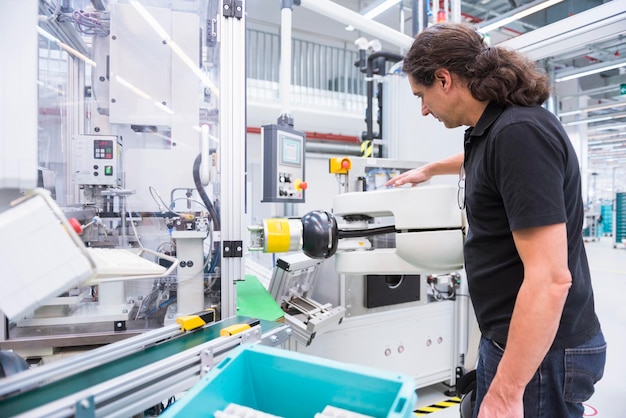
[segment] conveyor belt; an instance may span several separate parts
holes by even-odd
[[[154,363],[220,337],[220,329],[247,321],[251,318],[235,316],[192,332],[182,333],[178,336],[147,347],[139,352],[133,353],[108,363],[75,373],[70,376],[56,380],[51,384],[44,385],[0,401],[0,417],[8,417],[16,415],[78,392]],[[264,333],[282,325],[278,323],[266,321],[261,321],[261,327]]]

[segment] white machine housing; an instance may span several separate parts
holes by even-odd
[[[418,187],[377,190],[367,192],[354,192],[337,195],[334,200],[334,215],[345,217],[351,215],[367,215],[372,217],[393,216],[396,233],[396,247],[348,251],[341,251],[341,246],[336,255],[336,269],[338,273],[355,274],[368,274],[376,272],[391,274],[428,273],[444,273],[461,269],[463,265],[463,240],[464,226],[462,213],[457,206],[457,189],[447,185],[427,185]]]

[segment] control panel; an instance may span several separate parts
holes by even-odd
[[[72,142],[73,170],[73,180],[76,185],[98,185],[121,186],[121,138],[117,136],[103,135],[74,135]]]
[[[305,199],[305,192],[307,185],[304,179],[305,169],[305,134],[295,130],[288,126],[276,125],[263,125],[262,129],[263,145],[263,202],[303,203]]]

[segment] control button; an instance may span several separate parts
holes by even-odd
[[[295,189],[299,191],[306,190],[308,186],[308,185],[306,182],[299,179],[296,179],[294,183],[294,185]]]
[[[350,159],[346,157],[347,158],[338,158],[334,157],[329,159],[329,172],[333,174],[347,174],[352,167],[352,163]]]

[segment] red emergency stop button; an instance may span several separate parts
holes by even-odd
[[[333,174],[347,174],[349,170],[351,170],[352,166],[352,162],[351,162],[350,158],[346,157],[340,158],[334,157],[329,159],[329,172]]]
[[[294,183],[294,186],[296,190],[306,190],[308,186],[308,185],[306,182],[299,179],[296,179]]]

